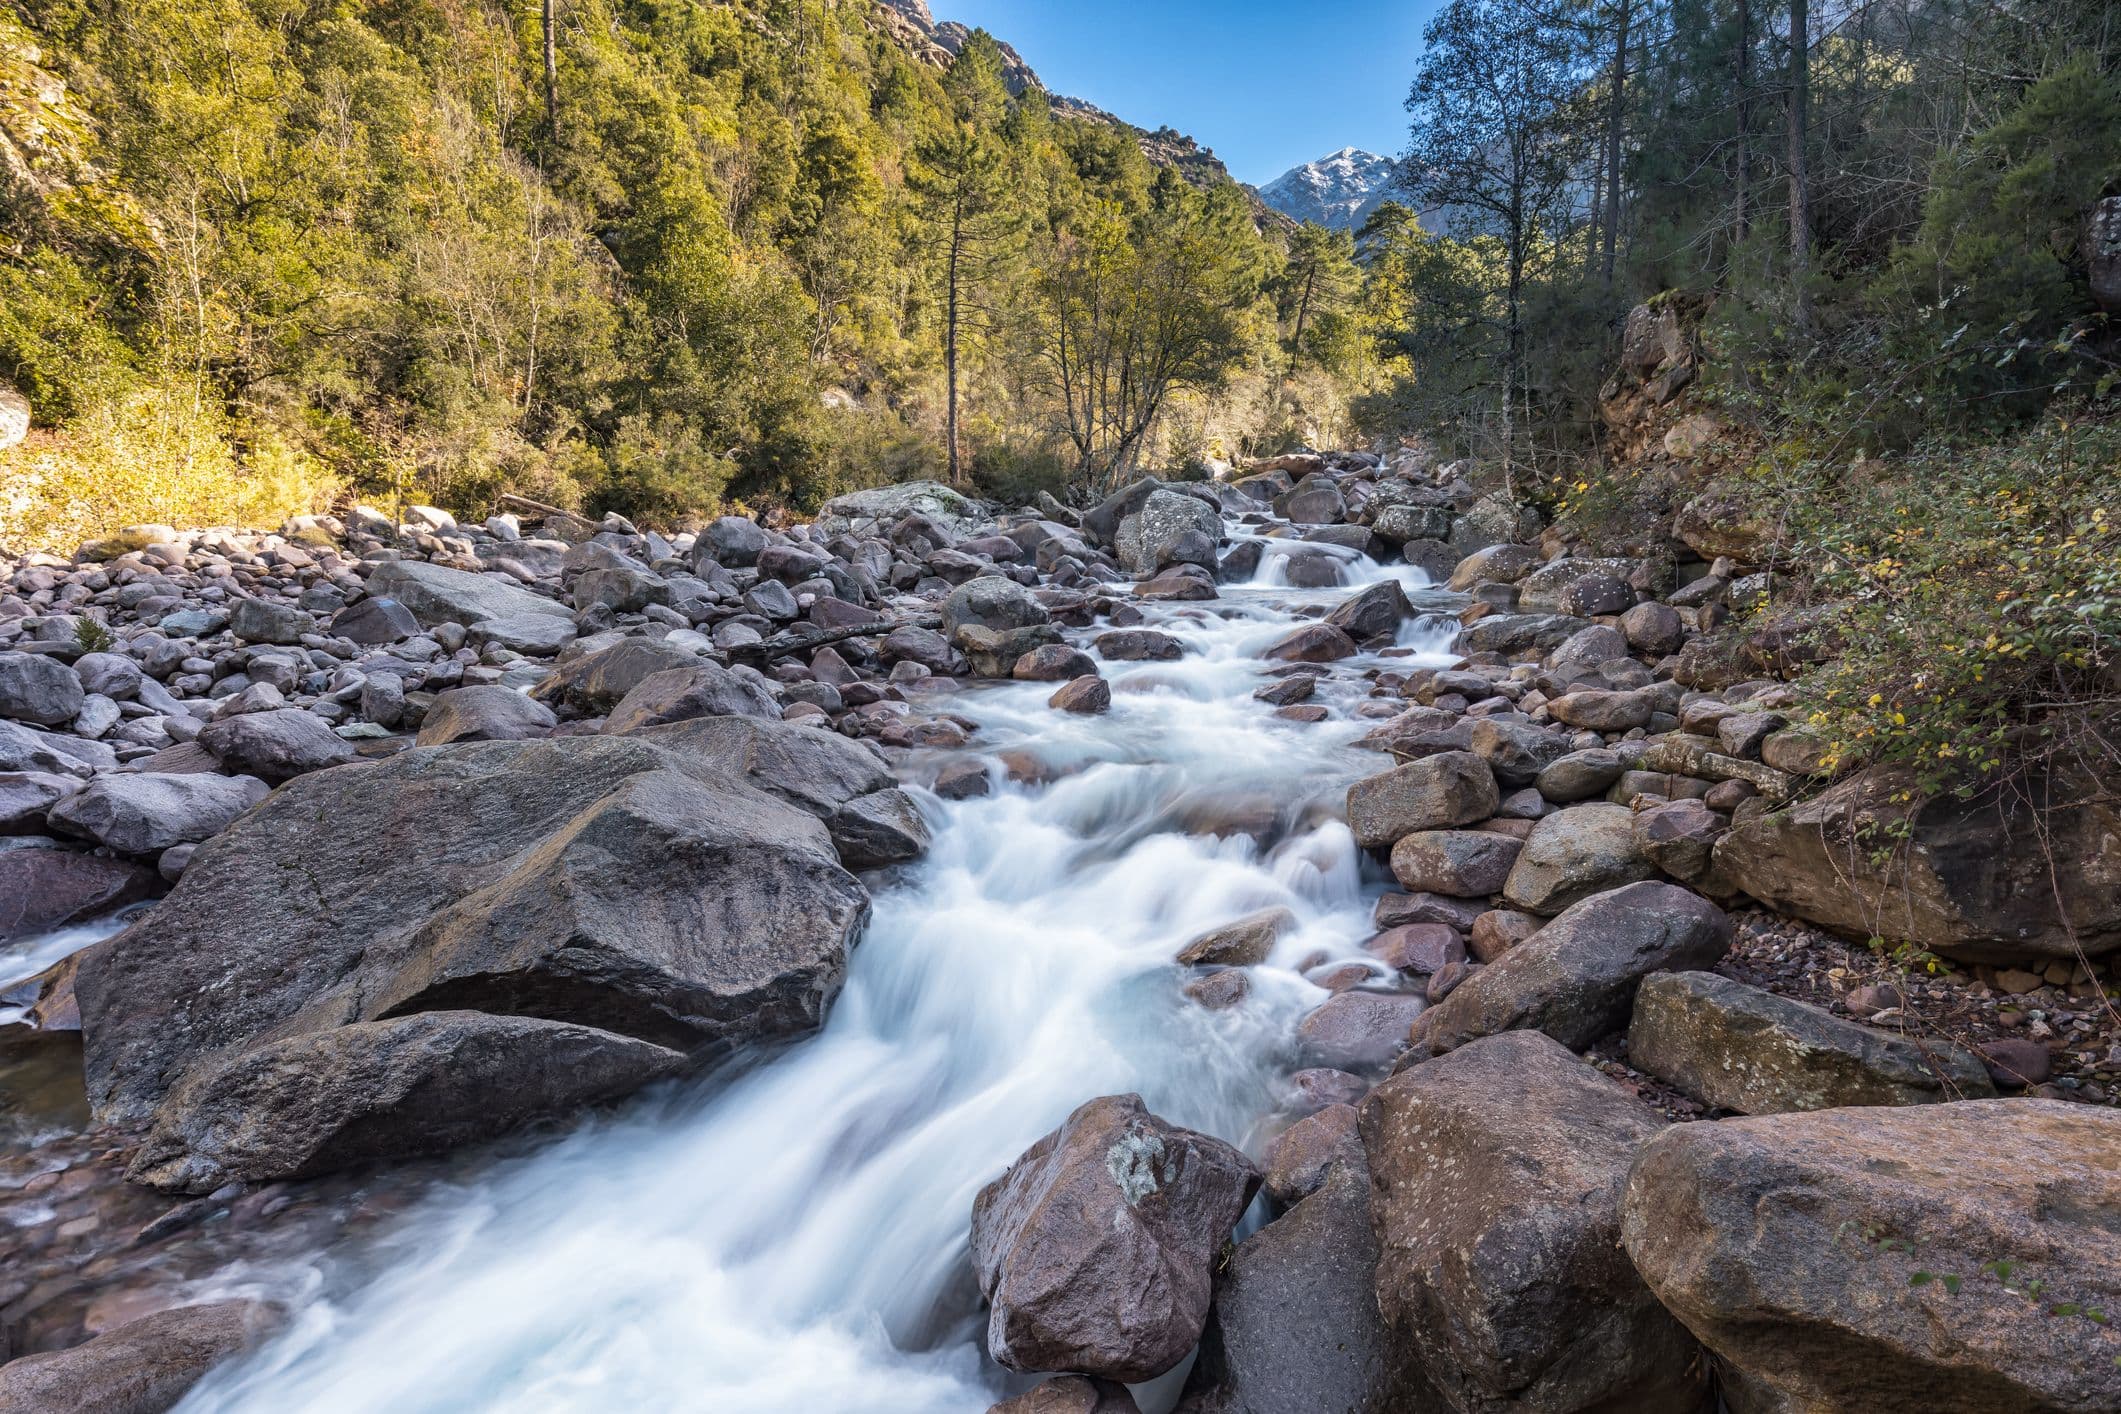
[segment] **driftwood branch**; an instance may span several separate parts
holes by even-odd
[[[574,513],[513,493],[500,493],[496,499],[505,505],[517,507],[537,513],[544,516],[561,516],[577,520],[584,519]]]
[[[834,629],[803,632],[792,631],[767,637],[755,644],[738,646],[725,650],[731,663],[747,662],[759,664],[798,654],[856,637],[879,636],[905,626],[938,628],[941,616],[930,614],[894,619],[885,619]]]

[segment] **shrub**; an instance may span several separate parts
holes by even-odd
[[[38,433],[0,458],[0,546],[68,555],[83,542],[130,524],[277,526],[291,515],[325,509],[340,488],[328,471],[266,429],[233,427],[217,406],[195,403],[190,385],[174,381],[144,384],[93,406],[60,433]],[[238,430],[249,436],[250,445],[238,455]]]
[[[1915,766],[1928,790],[1949,787],[1968,795],[2001,772],[2053,762],[2111,775],[2118,764],[2111,730],[2121,718],[2121,425],[2049,418],[2013,440],[1969,449],[1940,441],[1907,456],[1836,465],[1821,457],[1790,461],[1779,473],[1763,464],[1753,479],[1761,504],[1786,510],[1792,562],[1822,606],[1824,630],[1841,643],[1840,654],[1798,683],[1812,725],[1828,735],[1838,762],[1889,761]]]

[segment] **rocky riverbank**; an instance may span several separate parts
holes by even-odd
[[[2109,1238],[2121,1201],[2121,1033],[2110,994],[2121,933],[2121,823],[2090,807],[2030,825],[1992,805],[1919,800],[1890,772],[1834,775],[1790,708],[1774,633],[1732,631],[1730,606],[1771,590],[1703,510],[1652,559],[1586,559],[1448,466],[1411,454],[1284,457],[1225,484],[1136,482],[1096,507],[995,511],[928,484],[855,494],[803,527],[724,519],[677,538],[563,516],[461,527],[440,512],[305,519],[267,535],[141,527],[61,561],[17,563],[0,615],[0,947],[158,899],[119,934],[16,983],[7,1056],[64,1075],[77,1048],[92,1116],[26,1116],[15,1175],[1,1392],[111,1389],[153,1366],[154,1409],[270,1324],[267,1309],[195,1303],[215,1267],[355,1233],[484,1144],[813,1033],[841,988],[881,871],[916,867],[933,830],[927,802],[1051,785],[1076,767],[1033,743],[989,752],[961,697],[984,681],[1048,684],[1055,722],[1111,711],[1116,666],[1177,661],[1188,647],[1144,612],[1216,616],[1231,585],[1263,584],[1301,620],[1259,651],[1255,709],[1293,731],[1357,728],[1376,768],[1332,803],[1386,888],[1361,957],[1289,956],[1293,918],[1271,907],[1171,941],[1171,985],[1212,1011],[1297,973],[1315,998],[1286,1039],[1294,1097],[1240,1148],[1160,1119],[1133,1096],[1095,1096],[979,1194],[967,1231],[993,1362],[1053,1379],[1010,1407],[1119,1410],[1200,1347],[1182,1402],[1195,1411],[1478,1409],[1802,1409],[2121,1408],[2121,1274]],[[1398,578],[1339,589],[1372,560],[1415,565],[1455,596],[1418,610]],[[1401,638],[1447,607],[1457,660],[1421,667]],[[1873,935],[1941,960],[1907,974]],[[1244,833],[1227,815],[1181,829]]]

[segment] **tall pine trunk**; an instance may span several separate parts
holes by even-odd
[[[1807,163],[1808,53],[1808,0],[1791,0],[1790,85],[1788,100],[1788,149],[1789,215],[1791,252],[1790,273],[1795,295],[1796,322],[1800,330],[1810,331],[1812,318],[1809,284],[1812,262]]]
[[[1630,21],[1630,0],[1619,0],[1612,65],[1611,91],[1606,140],[1606,210],[1603,235],[1602,279],[1609,292],[1615,279],[1617,233],[1619,222],[1625,92],[1627,77],[1627,50]]]
[[[952,486],[963,484],[959,427],[959,336],[963,231],[962,200],[953,221],[947,275],[948,292],[946,342],[947,419],[948,466]]]
[[[1735,60],[1737,151],[1735,204],[1733,224],[1733,247],[1741,247],[1748,238],[1751,213],[1749,205],[1752,181],[1751,124],[1752,62],[1752,24],[1750,0],[1737,0],[1737,44]]]
[[[556,50],[555,0],[542,0],[541,10],[546,111],[548,123],[548,141],[556,142],[558,134],[557,108],[558,104],[558,92]]]

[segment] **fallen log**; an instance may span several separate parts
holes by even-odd
[[[905,626],[936,629],[941,623],[940,615],[928,614],[893,619],[881,618],[872,622],[833,629],[805,632],[791,631],[767,637],[755,644],[737,646],[725,650],[731,664],[746,662],[761,664],[857,637],[880,636]]]

